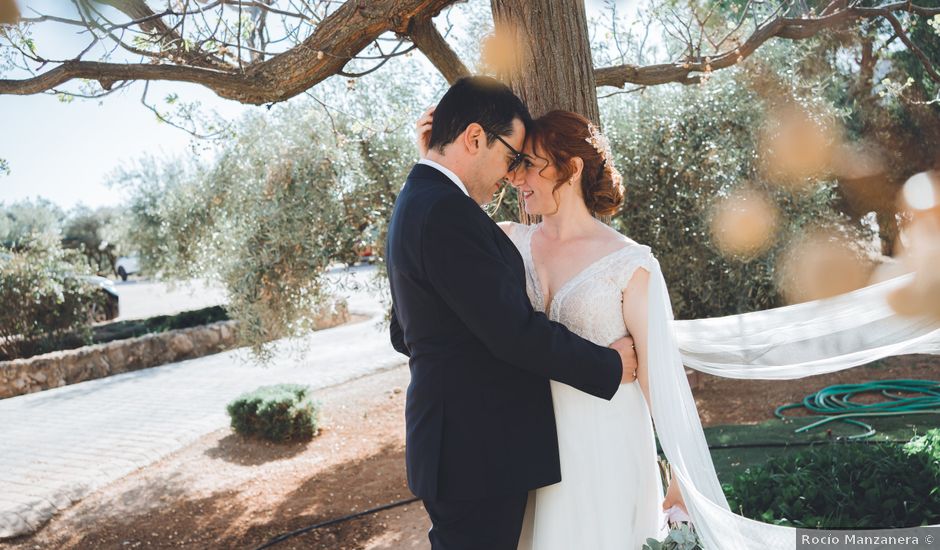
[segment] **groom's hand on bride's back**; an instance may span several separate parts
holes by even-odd
[[[620,356],[623,369],[623,373],[621,383],[623,384],[636,382],[637,376],[638,360],[632,336],[626,336],[611,344],[609,347],[617,351]]]

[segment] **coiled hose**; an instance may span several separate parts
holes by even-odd
[[[822,419],[794,430],[797,434],[834,421],[839,421],[865,428],[865,433],[848,436],[848,439],[858,439],[870,437],[877,432],[871,425],[854,419],[860,417],[894,416],[916,414],[940,414],[940,382],[929,380],[920,380],[898,379],[855,384],[832,385],[807,396],[801,402],[778,406],[773,414],[781,419],[786,419],[782,411],[794,408],[803,407],[818,415],[826,415]],[[868,404],[851,402],[851,398],[856,395],[875,391],[889,400]],[[891,392],[903,392],[909,394],[921,394],[903,396]]]

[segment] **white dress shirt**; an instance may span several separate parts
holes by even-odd
[[[463,193],[469,197],[469,194],[465,186],[457,175],[447,168],[433,161],[426,159],[420,159],[417,164],[423,164],[434,168],[442,173],[450,179],[456,185],[460,188]]]

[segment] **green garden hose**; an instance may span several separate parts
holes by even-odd
[[[829,386],[815,393],[806,396],[801,403],[794,403],[777,407],[774,414],[781,419],[787,419],[781,411],[793,408],[804,407],[811,412],[825,417],[815,422],[797,429],[793,432],[800,433],[833,421],[841,421],[867,429],[865,433],[849,436],[848,439],[857,439],[869,437],[875,434],[874,427],[853,418],[860,417],[891,416],[917,414],[940,414],[940,382],[929,380],[911,380],[901,379],[871,382],[860,384],[846,384]],[[870,404],[854,403],[850,400],[855,394],[878,392],[889,400]],[[907,394],[923,394],[902,396],[892,392],[903,392]]]

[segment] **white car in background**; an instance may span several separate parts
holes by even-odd
[[[139,256],[135,255],[130,256],[123,256],[118,258],[116,262],[115,267],[117,274],[121,279],[122,281],[126,281],[129,275],[138,273],[140,271],[139,266]]]

